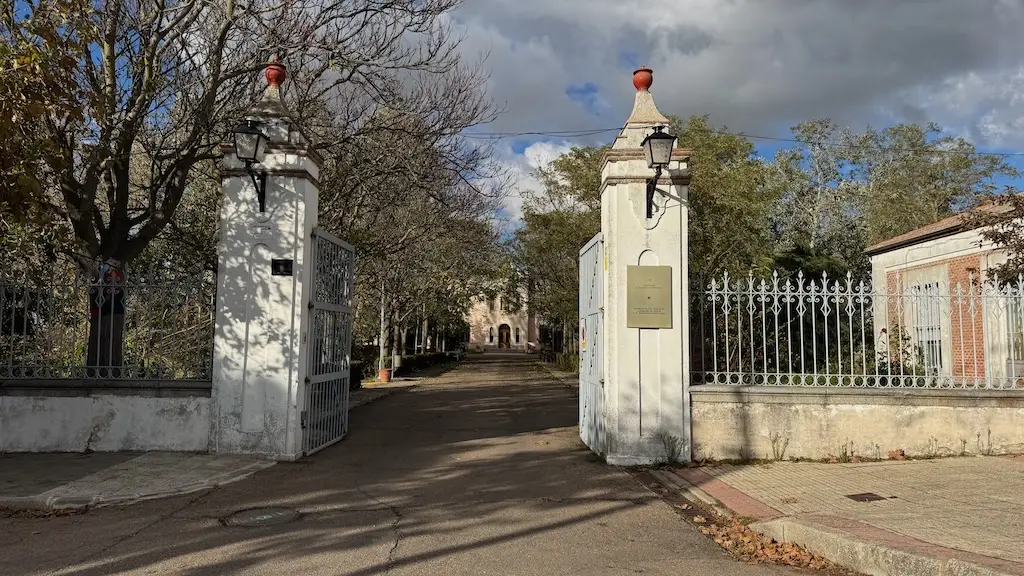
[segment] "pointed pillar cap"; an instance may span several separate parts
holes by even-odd
[[[635,96],[634,107],[626,124],[657,125],[664,125],[669,123],[669,119],[658,110],[653,96],[649,90],[653,83],[653,71],[644,65],[633,72],[633,84],[637,91]]]

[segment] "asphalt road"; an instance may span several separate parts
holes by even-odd
[[[230,574],[374,575],[567,575],[754,575],[795,573],[784,568],[750,565],[735,561],[624,472],[596,461],[576,440],[576,396],[522,356],[476,356],[447,375],[354,410],[348,439],[298,463],[280,464],[249,479],[208,493],[144,503],[120,509],[98,509],[79,516],[34,519],[0,518],[0,575],[74,574],[84,576],[135,574],[225,575]],[[255,528],[225,527],[219,520],[234,511],[263,506],[298,508],[303,517],[285,525]]]

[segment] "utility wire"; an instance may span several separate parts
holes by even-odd
[[[563,138],[578,138],[613,132],[621,131],[622,127],[586,130],[566,131],[497,132],[480,132],[464,133],[465,137],[477,139],[494,140],[528,136],[547,136]],[[777,137],[716,130],[706,130],[711,133],[721,135],[728,135],[751,139],[793,143],[805,146],[818,145],[849,149],[876,150],[881,149],[876,146],[840,143],[825,141],[804,141],[792,138]],[[1004,157],[1024,157],[1024,152],[992,152],[976,151],[968,154],[975,156]],[[959,153],[955,150],[938,149],[929,150],[936,153]]]

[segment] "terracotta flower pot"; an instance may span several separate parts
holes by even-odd
[[[643,66],[634,71],[633,80],[634,87],[639,91],[644,91],[649,90],[653,82],[653,71],[645,66]]]
[[[378,381],[384,383],[391,382],[391,376],[392,370],[388,368],[389,369],[378,369]]]

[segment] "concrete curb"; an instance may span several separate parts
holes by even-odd
[[[776,541],[796,544],[842,567],[871,576],[903,576],[909,574],[926,574],[940,576],[1020,576],[1024,570],[1005,571],[961,558],[938,556],[919,551],[890,546],[803,518],[783,517],[750,523],[749,527],[758,534]],[[720,501],[674,472],[663,470],[650,470],[651,475],[666,487],[677,491],[694,505],[709,507],[717,514],[725,518],[735,518],[736,514]],[[918,549],[939,548],[919,542]],[[992,558],[992,564],[1014,564]],[[958,551],[949,551],[955,554],[969,555]]]
[[[791,517],[753,523],[748,526],[760,534],[780,542],[791,542],[801,546],[842,567],[869,575],[890,575],[925,574],[940,576],[1001,576],[1013,574],[955,558],[945,558],[889,547],[811,522]]]
[[[671,472],[662,470],[650,470],[650,473],[660,482],[664,485],[680,492],[682,496],[694,504],[700,506],[704,505],[709,507],[717,514],[726,518],[732,518],[735,514],[720,502],[698,487],[692,484],[683,478]]]
[[[20,511],[38,510],[42,511],[85,510],[90,508],[114,506],[124,506],[144,501],[186,495],[219,487],[243,480],[260,471],[272,467],[277,462],[265,461],[240,468],[236,473],[223,473],[216,475],[205,481],[190,482],[171,489],[107,497],[100,495],[85,496],[73,495],[47,496],[46,493],[23,497],[8,497],[0,496],[0,509]]]

